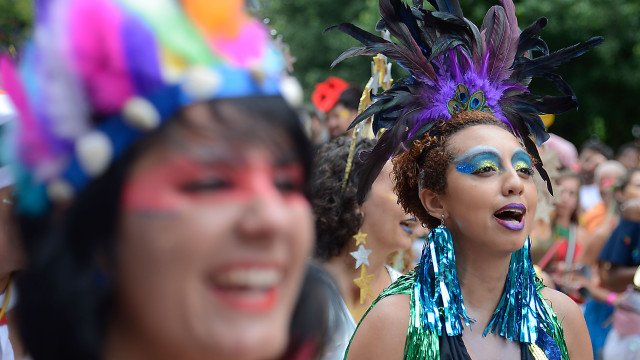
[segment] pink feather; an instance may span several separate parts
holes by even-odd
[[[119,111],[127,99],[134,95],[134,87],[127,72],[127,67],[121,37],[126,35],[119,32],[122,18],[114,4],[103,0],[94,0],[88,1],[78,0],[72,1],[69,10],[69,30],[71,53],[73,64],[77,67],[81,80],[86,87],[91,103],[98,114],[112,114]]]
[[[29,104],[29,100],[19,78],[12,60],[5,55],[0,55],[0,76],[4,88],[11,98],[13,104],[19,116],[19,131],[18,140],[20,152],[19,155],[28,166],[34,167],[43,161],[53,158],[53,154],[48,142],[41,130]]]
[[[214,52],[220,53],[226,60],[239,67],[245,67],[249,66],[253,63],[257,63],[261,58],[266,48],[268,40],[268,35],[264,26],[252,19],[242,26],[237,38],[233,39],[221,38],[214,38],[210,39],[210,45],[214,50]]]

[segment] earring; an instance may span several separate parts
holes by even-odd
[[[504,290],[499,303],[487,327],[483,333],[483,337],[490,332],[498,334],[510,340],[533,344],[539,335],[540,326],[550,326],[562,329],[556,318],[538,294],[538,286],[542,287],[541,281],[536,279],[535,271],[530,254],[530,238],[526,238],[524,246],[512,254]]]
[[[373,275],[369,275],[367,271],[367,266],[369,266],[369,262],[368,258],[372,251],[372,250],[365,248],[367,235],[359,230],[357,234],[353,236],[353,237],[356,242],[357,251],[350,252],[351,256],[356,260],[355,269],[360,268],[360,276],[352,281],[360,288],[360,304],[364,304],[365,300],[372,295],[371,286],[371,282],[373,278]]]
[[[467,314],[458,279],[452,237],[450,232],[444,225],[444,212],[441,216],[441,224],[430,231],[417,270],[417,280],[413,289],[419,294],[421,301],[424,306],[421,315],[423,325],[442,336],[443,328],[449,336],[461,335],[463,328],[463,322],[468,326],[474,321]]]

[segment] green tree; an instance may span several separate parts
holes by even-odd
[[[586,55],[561,68],[562,76],[570,82],[578,97],[580,104],[580,109],[558,116],[550,130],[578,145],[590,137],[595,136],[615,147],[632,140],[631,127],[639,123],[636,98],[640,97],[640,2],[633,0],[515,0],[520,26],[524,27],[542,15],[549,19],[549,24],[542,34],[552,50],[571,45],[595,35],[605,36],[605,43]],[[259,6],[258,12],[269,19],[269,25],[284,37],[297,61],[294,65],[296,75],[301,80],[308,99],[314,84],[330,75],[342,76],[349,81],[363,85],[369,77],[369,61],[365,59],[350,59],[332,70],[328,68],[334,57],[357,42],[338,32],[322,33],[326,27],[347,21],[372,31],[378,18],[377,0],[346,1],[342,0],[258,0]],[[498,0],[461,0],[465,14],[477,24],[481,23],[484,15],[490,6],[496,4]],[[533,91],[544,92],[554,91],[543,80],[532,83]]]
[[[33,13],[31,1],[23,0],[0,0],[0,49],[11,49],[20,45],[26,38],[31,26]]]
[[[294,66],[295,74],[303,85],[308,100],[315,84],[332,75],[341,77],[350,82],[363,86],[370,76],[370,60],[364,58],[358,59],[350,59],[330,70],[331,62],[343,51],[352,46],[357,45],[356,41],[337,31],[324,32],[325,28],[344,22],[352,22],[365,29],[373,29],[379,17],[377,5],[377,0],[342,1],[330,0],[258,0],[260,5],[258,11],[268,24],[279,33],[290,47],[292,54],[296,59]]]

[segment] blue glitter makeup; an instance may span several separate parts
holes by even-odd
[[[530,157],[523,149],[519,149],[514,152],[511,161],[513,166],[516,171],[520,171],[524,169],[529,171],[533,171],[532,168],[532,162]]]
[[[500,156],[498,150],[492,147],[482,146],[478,146],[471,149],[464,154],[455,158],[453,163],[456,164],[456,170],[464,174],[473,174],[483,169],[488,168],[495,171],[501,171],[503,170]]]

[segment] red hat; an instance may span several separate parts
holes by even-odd
[[[312,94],[311,99],[316,108],[324,112],[327,112],[335,106],[343,91],[347,89],[349,85],[346,81],[340,78],[331,76],[323,82],[317,84]]]

